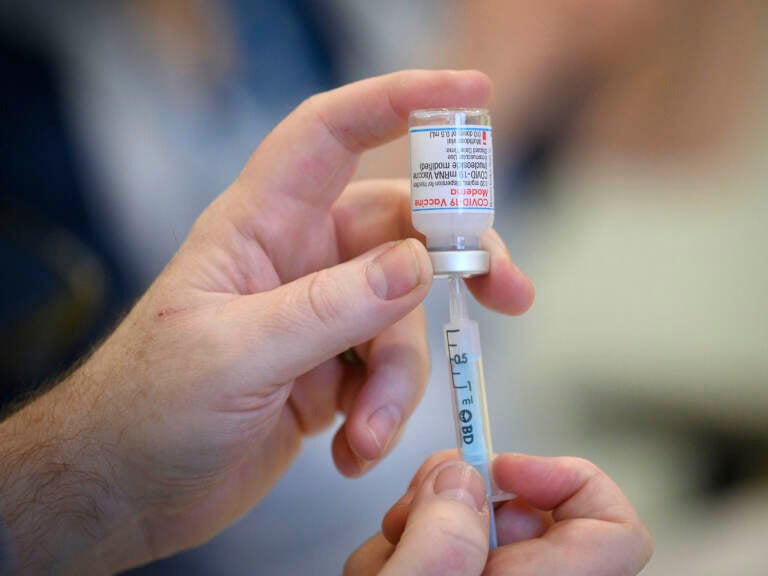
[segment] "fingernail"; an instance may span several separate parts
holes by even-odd
[[[378,453],[375,458],[381,457],[388,447],[401,421],[401,412],[395,405],[387,405],[375,411],[369,418],[367,422],[368,427],[378,447]]]
[[[418,258],[411,243],[416,241],[405,240],[398,243],[375,258],[368,266],[366,274],[369,285],[375,294],[381,299],[390,300],[403,296],[415,289],[420,284],[421,270]]]
[[[484,508],[486,500],[486,490],[484,482],[479,473],[470,465],[464,462],[455,461],[439,472],[434,482],[434,493],[441,497],[462,502],[479,512]]]

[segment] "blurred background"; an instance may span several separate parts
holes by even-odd
[[[2,115],[0,174],[0,253],[5,271],[0,286],[0,403],[5,409],[50,382],[104,336],[168,261],[203,208],[236,177],[249,154],[277,121],[310,94],[364,77],[408,67],[478,67],[494,79],[497,228],[537,287],[536,304],[524,317],[511,319],[474,308],[481,325],[495,450],[584,456],[598,463],[624,488],[655,536],[657,553],[643,574],[765,574],[768,569],[768,255],[768,35],[768,5],[758,0],[703,2],[695,0],[477,0],[471,1],[275,0],[71,0],[67,2],[2,0],[0,6],[0,108]],[[427,393],[394,454],[367,476],[354,482],[338,476],[329,457],[331,432],[309,439],[301,456],[275,490],[241,521],[200,548],[137,570],[132,574],[338,574],[349,552],[377,530],[382,516],[427,454],[453,445],[454,433],[439,331],[447,316],[445,286],[438,282],[427,302],[434,367]],[[408,176],[407,145],[401,140],[364,157],[358,176]]]

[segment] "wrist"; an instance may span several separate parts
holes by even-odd
[[[0,517],[4,519],[13,573],[111,573],[144,560],[144,544],[138,518],[117,481],[119,462],[115,460],[100,426],[90,419],[95,399],[87,391],[86,370],[81,369],[55,388],[0,424],[0,460],[3,464],[0,474]]]

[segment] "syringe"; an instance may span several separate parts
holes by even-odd
[[[450,321],[444,328],[446,348],[449,359],[457,443],[462,457],[479,471],[485,480],[490,510],[490,549],[497,546],[492,499],[493,485],[490,470],[492,453],[483,378],[478,325],[468,317],[463,277],[482,275],[490,271],[490,254],[482,248],[481,236],[493,223],[494,211],[492,128],[488,110],[481,108],[442,108],[411,111],[409,118],[412,223],[425,237],[435,277],[449,277]]]
[[[449,279],[449,294],[450,320],[444,327],[446,350],[449,361],[455,424],[457,436],[457,444],[463,459],[477,469],[485,480],[487,497],[490,510],[490,549],[497,547],[497,541],[492,496],[494,491],[491,475],[492,451],[484,383],[478,324],[469,318],[467,311],[467,303],[464,283],[459,274],[450,274]]]

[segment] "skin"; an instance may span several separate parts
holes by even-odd
[[[310,98],[266,137],[235,182],[201,216],[177,255],[117,329],[97,350],[57,386],[0,423],[0,511],[11,541],[15,573],[111,574],[203,542],[258,502],[277,480],[299,451],[303,437],[327,427],[339,410],[347,417],[333,440],[332,455],[339,470],[348,477],[365,473],[391,450],[422,393],[429,368],[420,305],[430,286],[433,272],[425,250],[410,225],[406,182],[374,181],[347,185],[361,152],[403,134],[411,108],[486,105],[491,90],[487,77],[477,72],[403,72],[361,82]],[[606,476],[585,461],[502,455],[493,469],[498,486],[520,496],[497,510],[501,548],[487,555],[489,509],[478,473],[440,453],[423,465],[406,496],[384,517],[383,532],[352,555],[346,573],[421,574],[635,574],[650,555],[650,537],[622,494]],[[490,230],[482,240],[492,256],[489,275],[471,280],[468,287],[483,304],[502,313],[520,314],[533,303],[533,285],[515,266],[498,236]],[[349,366],[336,356],[353,346],[365,363]]]
[[[431,262],[410,224],[406,182],[376,181],[348,185],[361,153],[405,133],[409,111],[415,108],[488,105],[490,80],[479,72],[411,71],[370,79],[310,98],[275,128],[254,153],[235,182],[206,209],[171,262],[112,335],[57,386],[0,423],[0,511],[10,538],[16,573],[109,574],[204,542],[256,504],[279,478],[300,450],[303,437],[328,427],[338,410],[347,415],[332,444],[333,459],[343,475],[359,476],[390,452],[422,393],[429,368],[420,303],[431,288]],[[491,255],[491,273],[468,284],[481,303],[504,314],[520,314],[532,304],[534,287],[511,260],[496,232],[489,231],[483,240]],[[336,355],[353,346],[366,364],[348,367]]]
[[[495,511],[499,547],[488,553],[489,511],[482,477],[470,466],[458,460],[454,450],[434,454],[425,461],[402,498],[391,507],[383,519],[381,532],[362,545],[350,558],[345,567],[345,576],[363,576],[373,574],[503,575],[628,576],[637,574],[647,563],[652,553],[651,537],[625,496],[612,480],[590,462],[576,458],[546,458],[510,453],[499,455],[493,463],[494,480],[501,490],[517,494],[515,499],[497,505]]]

